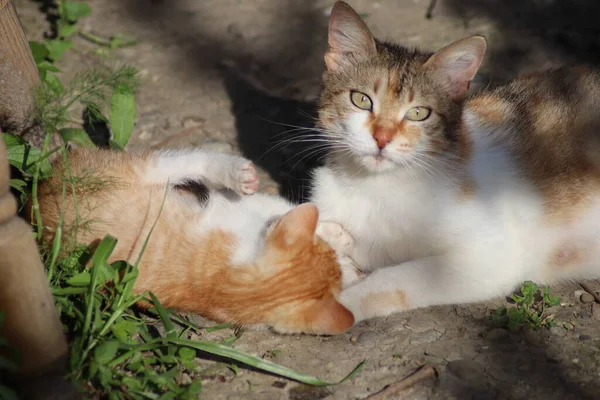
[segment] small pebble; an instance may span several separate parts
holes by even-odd
[[[373,331],[365,331],[367,332],[363,332],[358,336],[357,341],[357,343],[362,344],[369,344],[374,345],[377,339],[377,333]]]
[[[590,314],[586,312],[582,312],[579,317],[582,320],[588,320],[592,317],[591,316]]]
[[[581,302],[585,304],[594,303],[595,301],[595,300],[594,296],[589,293],[585,292],[586,293],[581,294],[580,299]]]
[[[353,337],[350,338],[350,341],[354,343],[357,343],[358,339],[358,338],[353,336]]]

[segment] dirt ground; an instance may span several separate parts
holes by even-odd
[[[84,29],[105,36],[128,32],[140,40],[137,45],[115,51],[113,57],[138,67],[144,80],[138,95],[138,120],[130,148],[202,146],[244,154],[261,166],[262,191],[280,192],[298,201],[306,196],[307,171],[319,161],[320,154],[311,155],[297,144],[270,149],[288,128],[280,124],[310,126],[323,68],[328,13],[333,0],[88,0],[94,14],[82,22]],[[364,358],[369,361],[361,373],[342,385],[318,389],[242,368],[236,377],[226,364],[205,360],[204,399],[361,399],[406,376],[423,364],[433,365],[441,372],[436,382],[418,386],[408,399],[575,399],[600,398],[600,307],[579,301],[578,285],[573,284],[553,290],[562,296],[562,305],[554,309],[556,327],[513,334],[492,324],[487,316],[506,302],[504,298],[478,305],[434,307],[367,321],[336,337],[319,337],[298,335],[282,336],[267,331],[245,332],[233,346],[332,382],[339,379]],[[599,26],[596,21],[600,5],[587,0],[439,0],[430,20],[425,17],[430,0],[350,0],[350,4],[362,14],[375,35],[407,45],[434,49],[470,34],[479,33],[488,37],[490,49],[475,86],[494,85],[520,73],[561,63],[580,62],[597,63],[600,58]],[[14,0],[29,39],[40,39],[49,26],[39,8],[44,1]],[[59,66],[69,75],[85,66],[97,64],[96,46],[77,38],[74,49]],[[232,335],[231,330],[206,335],[211,340]]]

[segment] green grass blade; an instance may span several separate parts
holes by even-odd
[[[92,341],[91,336],[88,337],[90,331],[95,303],[96,302],[95,293],[98,280],[98,272],[108,261],[109,256],[111,255],[117,243],[117,239],[107,234],[102,240],[94,253],[92,260],[92,270],[90,284],[88,289],[86,314],[82,334],[83,341],[87,338],[88,344]],[[85,360],[85,356],[80,359]],[[90,345],[86,351],[89,351]]]
[[[360,363],[347,375],[339,381],[334,383],[329,383],[312,376],[301,373],[291,369],[257,357],[249,355],[228,346],[206,341],[194,341],[186,339],[178,339],[166,338],[164,342],[190,347],[212,354],[235,360],[252,367],[284,377],[314,386],[327,386],[336,385],[344,382],[359,372],[367,362],[365,360]]]
[[[154,294],[150,292],[149,294],[155,307],[166,330],[166,334],[168,338],[177,338],[177,332],[174,325],[171,320],[169,316],[169,312],[164,308]]]

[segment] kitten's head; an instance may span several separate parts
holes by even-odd
[[[319,126],[333,143],[331,157],[342,156],[347,157],[361,167],[376,172],[411,166],[427,165],[429,160],[443,154],[450,154],[459,150],[460,145],[456,130],[459,126],[463,101],[466,97],[470,82],[477,72],[486,49],[486,40],[479,35],[457,41],[433,54],[408,49],[374,39],[366,25],[352,8],[344,2],[337,2],[333,8],[329,24],[328,50],[325,56],[327,70],[324,75],[324,88],[320,99]]]
[[[354,323],[354,318],[351,312],[337,301],[342,285],[342,275],[335,251],[324,241],[315,234],[318,220],[318,209],[312,204],[302,204],[290,211],[270,227],[266,234],[265,245],[256,262],[266,276],[262,282],[264,298],[262,299],[263,321],[282,333],[302,332],[320,334],[339,334],[350,328]]]

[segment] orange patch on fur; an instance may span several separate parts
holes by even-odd
[[[564,268],[573,267],[577,266],[581,262],[582,256],[580,249],[568,245],[566,246],[562,246],[552,253],[550,257],[549,262],[550,267],[559,268]]]
[[[361,299],[360,309],[363,314],[369,316],[375,316],[381,314],[386,314],[391,310],[397,311],[409,309],[410,305],[406,293],[401,290],[371,293]]]
[[[485,124],[499,125],[505,123],[511,115],[511,109],[510,104],[492,95],[482,95],[470,100],[467,107],[477,115]]]

